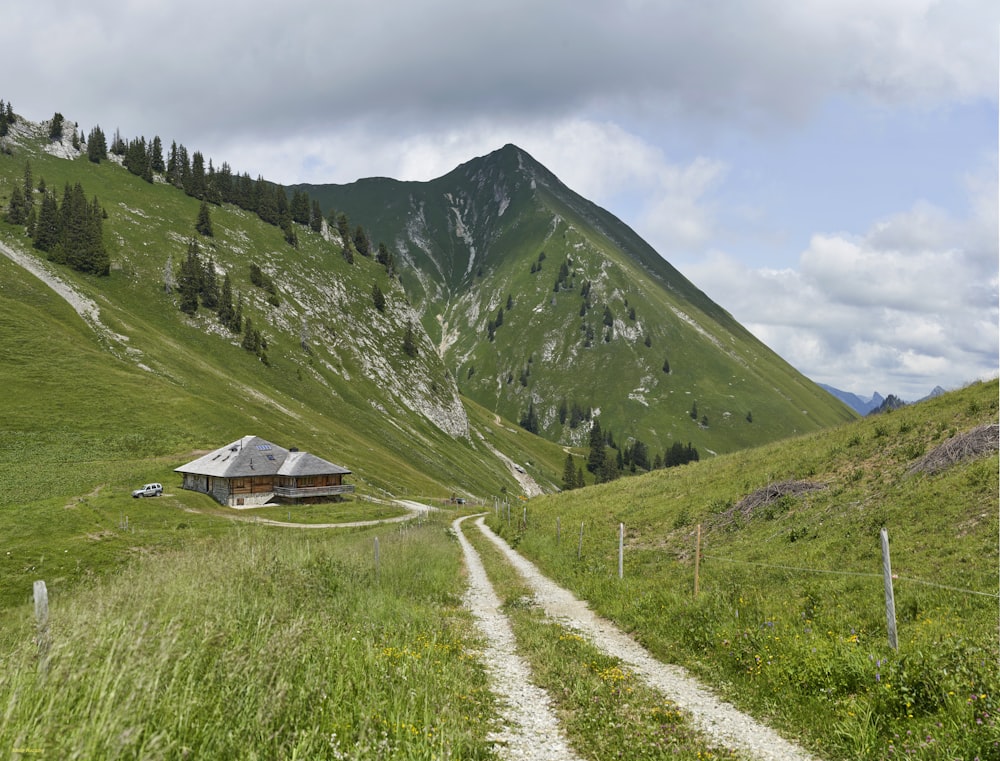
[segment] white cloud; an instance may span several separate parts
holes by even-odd
[[[976,181],[968,184],[978,194],[969,199],[970,214],[960,219],[922,201],[909,210],[878,222],[865,235],[815,235],[801,255],[797,269],[751,268],[728,253],[714,251],[704,261],[681,267],[685,273],[764,342],[810,378],[865,395],[875,390],[913,400],[927,394],[937,383],[947,388],[998,375],[998,319],[998,271],[997,228],[996,183]]]

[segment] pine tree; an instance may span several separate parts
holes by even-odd
[[[235,327],[235,311],[233,303],[233,298],[231,281],[228,271],[224,276],[221,288],[217,313],[221,324],[231,332],[236,333],[240,331]]]
[[[322,232],[323,222],[323,217],[321,208],[319,202],[313,199],[312,203],[310,221],[310,228],[317,234]]]
[[[197,232],[206,237],[214,237],[213,229],[211,221],[208,203],[203,199],[200,205],[197,219],[195,227]]]
[[[59,244],[61,231],[61,223],[57,201],[54,193],[46,191],[43,195],[42,201],[36,222],[34,226],[34,234],[33,243],[36,249],[52,254]]]
[[[354,247],[361,256],[370,257],[370,249],[368,237],[362,226],[359,224],[356,228],[353,239]]]
[[[350,245],[351,241],[349,219],[345,213],[339,213],[336,218],[335,223],[339,235],[341,239],[342,245],[346,248]]]
[[[155,136],[149,145],[148,162],[151,171],[156,173],[163,174],[166,169],[163,157],[163,149],[162,142],[159,136]]]
[[[53,141],[60,141],[63,136],[64,118],[62,114],[56,111],[50,123],[49,138]]]
[[[96,126],[91,129],[86,142],[88,159],[94,163],[99,163],[107,158],[107,145],[105,135],[99,126]]]
[[[568,453],[564,467],[562,487],[565,490],[571,490],[577,488],[577,472],[572,455]]]
[[[670,369],[670,365],[668,359],[665,359],[662,368],[663,372],[667,374],[670,374],[671,370]]]
[[[203,266],[199,291],[199,297],[202,306],[213,311],[217,310],[220,300],[220,295],[214,259],[211,254]]]
[[[199,304],[199,294],[201,289],[202,269],[197,241],[193,239],[188,243],[187,256],[181,266],[178,282],[178,290],[180,297],[180,310],[191,316],[197,312]]]
[[[290,210],[292,220],[298,224],[307,225],[310,223],[311,214],[309,194],[301,190],[297,190],[293,192]]]
[[[373,284],[372,295],[374,306],[380,313],[385,311],[386,302],[385,297],[377,282]]]
[[[402,349],[403,349],[404,354],[411,358],[416,358],[418,352],[412,322],[408,322],[404,336]]]
[[[590,434],[590,450],[587,461],[587,470],[596,474],[604,463],[605,457],[605,438],[602,432],[599,420],[594,419],[592,423]]]
[[[206,181],[204,157],[202,153],[195,151],[192,156],[191,172],[190,177],[185,189],[188,195],[198,199],[205,199],[207,185]]]
[[[23,192],[20,186],[15,185],[12,190],[7,212],[7,220],[10,224],[17,225],[22,225],[26,223],[28,214]]]

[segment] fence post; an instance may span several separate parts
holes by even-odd
[[[701,530],[701,526],[700,522],[697,526],[696,551],[695,556],[694,594],[694,597],[697,598],[699,591],[699,580],[700,558]]]
[[[44,673],[47,669],[47,656],[49,648],[48,600],[46,583],[42,580],[36,580],[33,585],[34,609],[36,620],[36,638],[39,656],[39,670]]]
[[[620,523],[619,528],[619,542],[618,565],[618,571],[619,579],[623,579],[623,563],[624,541],[624,523]]]
[[[582,544],[584,532],[584,522],[581,522],[580,532],[579,536],[578,553],[578,561],[582,556]]]
[[[895,609],[888,535],[887,529],[883,527],[880,532],[885,596],[888,636],[889,646],[898,651],[898,646]]]
[[[523,509],[523,525],[526,530],[527,527],[527,509],[526,504]]]

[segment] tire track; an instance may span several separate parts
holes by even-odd
[[[571,750],[553,710],[547,693],[530,681],[530,667],[517,653],[514,635],[509,622],[500,609],[500,601],[489,580],[479,556],[462,532],[461,525],[468,516],[454,520],[452,525],[463,551],[469,578],[469,588],[465,597],[465,604],[472,612],[479,628],[486,639],[486,645],[481,658],[489,675],[492,690],[503,699],[501,712],[504,728],[490,737],[498,747],[499,755],[508,761],[578,761],[579,757]]]
[[[622,660],[650,685],[690,715],[696,727],[721,744],[743,752],[761,761],[815,761],[814,757],[747,714],[719,699],[679,666],[662,663],[611,622],[599,617],[583,602],[542,574],[535,565],[511,548],[485,524],[485,518],[481,516],[475,521],[479,530],[500,549],[533,591],[537,602],[549,617],[585,636],[592,644],[611,656]]]

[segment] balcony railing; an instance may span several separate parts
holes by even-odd
[[[273,486],[273,491],[276,496],[294,499],[313,497],[331,496],[354,492],[355,487],[352,483],[347,485],[339,485],[308,487]]]

